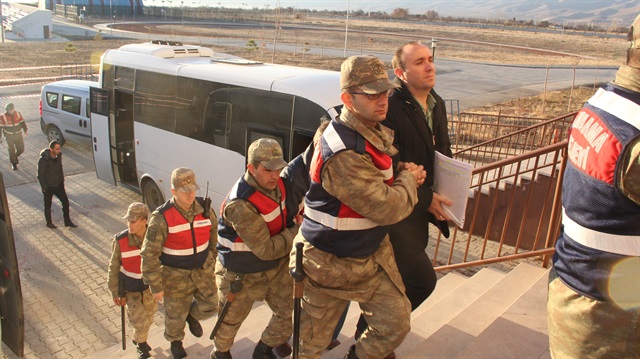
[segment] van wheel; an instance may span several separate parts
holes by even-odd
[[[54,125],[50,125],[46,130],[46,135],[49,142],[53,141],[57,141],[62,147],[65,143],[65,140],[59,128]]]
[[[150,180],[146,180],[143,185],[143,199],[151,211],[154,210],[165,202],[164,197],[161,191],[154,181]]]

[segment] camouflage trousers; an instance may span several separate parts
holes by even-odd
[[[570,288],[559,278],[554,276],[552,270],[550,278],[547,308],[548,330],[551,356],[556,359],[573,358],[640,358],[640,308],[636,305],[633,309],[624,310],[614,303],[603,301],[598,301],[581,295]]]
[[[214,280],[213,268],[203,268],[192,270],[181,269],[164,266],[162,270],[162,275],[164,291],[165,323],[165,331],[164,336],[169,341],[181,341],[184,337],[184,331],[187,315],[191,314],[195,319],[200,320],[206,319],[211,317],[217,312],[218,306],[217,292]]]
[[[378,273],[383,277],[376,291],[368,302],[359,302],[360,308],[368,324],[368,328],[356,343],[356,353],[359,359],[379,359],[385,357],[401,344],[410,329],[409,323],[411,308],[410,303],[406,297],[389,278],[383,270]],[[301,346],[302,350],[300,358],[319,358],[321,353],[331,341],[334,330],[349,301],[326,294],[311,285],[306,279],[302,306],[301,329]]]
[[[264,300],[273,313],[269,323],[262,334],[261,339],[266,345],[274,347],[287,342],[291,335],[292,330],[293,290],[293,280],[288,272],[288,256],[279,262],[277,267],[263,272],[244,274],[242,279],[243,289],[235,295],[234,301],[230,305],[222,323],[214,339],[215,351],[230,351],[236,335],[241,325],[249,314],[255,301]],[[219,310],[221,310],[225,302],[225,296],[230,290],[230,284],[235,280],[237,273],[229,271],[218,261],[216,267],[216,279],[218,288]]]
[[[150,326],[152,325],[154,315],[157,310],[157,304],[149,289],[147,289],[141,292],[127,292],[126,297],[127,301],[126,306],[129,324],[134,328],[133,339],[136,343],[146,342]]]
[[[8,134],[5,132],[4,134],[7,140],[7,147],[10,159],[10,163],[15,164],[19,163],[18,157],[24,152],[24,141],[22,135],[22,131],[15,134]]]

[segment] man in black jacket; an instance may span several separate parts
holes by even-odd
[[[386,119],[382,124],[394,130],[394,146],[400,151],[393,159],[395,168],[402,167],[403,163],[412,162],[418,165],[423,165],[427,173],[426,181],[418,189],[418,202],[413,211],[407,218],[391,226],[389,235],[394,250],[396,261],[406,289],[406,294],[414,310],[433,292],[437,279],[433,266],[425,251],[429,238],[428,231],[430,222],[438,226],[448,236],[447,220],[451,219],[443,210],[442,204],[451,205],[451,201],[433,191],[435,150],[451,158],[450,141],[448,135],[447,115],[444,100],[433,91],[435,83],[435,68],[430,48],[418,42],[409,42],[396,50],[392,63],[399,87],[389,99],[389,108]],[[357,335],[363,332],[367,324],[360,318]]]
[[[64,185],[64,177],[61,154],[61,147],[58,141],[51,141],[48,147],[41,151],[37,169],[37,177],[39,181],[44,198],[44,209],[46,222],[46,226],[53,229],[58,227],[52,222],[51,213],[52,198],[54,194],[60,201],[62,205],[65,226],[74,228],[77,227],[70,219],[69,210],[69,202]]]
[[[394,158],[394,164],[408,162],[413,162],[424,167],[427,172],[427,179],[418,189],[418,203],[409,217],[391,227],[390,236],[399,269],[406,287],[406,293],[412,304],[414,311],[434,290],[437,279],[431,263],[425,251],[428,241],[428,222],[434,223],[448,235],[446,221],[450,219],[443,210],[442,204],[451,205],[449,200],[433,191],[435,150],[451,158],[452,154],[448,131],[446,108],[443,99],[433,91],[436,73],[431,52],[428,47],[418,42],[409,42],[397,50],[392,61],[396,80],[400,86],[389,100],[389,110],[384,124],[395,131],[394,144],[400,153]]]

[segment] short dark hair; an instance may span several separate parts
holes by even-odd
[[[405,47],[409,45],[419,45],[426,46],[426,45],[419,41],[410,41],[401,46],[396,50],[392,59],[392,65],[393,69],[398,68],[402,68],[400,69],[405,70],[405,64],[402,57],[404,50]]]
[[[52,149],[57,145],[61,145],[60,144],[58,141],[54,140],[53,142],[52,140],[49,144],[49,148]]]

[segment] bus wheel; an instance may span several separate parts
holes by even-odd
[[[65,140],[61,132],[58,127],[54,125],[51,125],[47,127],[46,131],[46,135],[49,142],[53,141],[57,141],[60,145],[60,146],[64,146]]]
[[[164,197],[161,191],[154,181],[150,180],[146,180],[143,185],[143,197],[144,201],[147,205],[151,211],[155,211],[154,210],[165,202]]]

